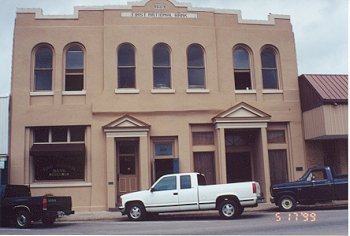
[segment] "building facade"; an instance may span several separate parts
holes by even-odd
[[[308,74],[299,76],[300,93],[303,116],[303,121],[305,136],[305,142],[307,162],[307,166],[311,167],[328,165],[334,168],[336,174],[343,175],[348,173],[348,75],[343,75]]]
[[[205,174],[209,183],[227,183],[249,180],[259,181],[268,200],[270,184],[298,179],[306,167],[294,37],[289,16],[269,15],[267,21],[243,20],[240,11],[233,11],[197,8],[170,0],[149,0],[123,6],[87,7],[76,8],[73,16],[44,16],[40,9],[18,9],[14,37],[11,125],[11,163],[10,182],[20,184],[30,184],[33,194],[72,195],[74,209],[80,211],[115,209],[120,194],[148,188],[162,175],[168,173],[197,171]]]

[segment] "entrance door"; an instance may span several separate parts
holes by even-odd
[[[284,183],[288,182],[288,169],[287,158],[287,154],[286,150],[269,150],[269,165],[270,171],[271,185],[276,184]]]
[[[252,180],[252,172],[251,163],[250,152],[239,152],[235,153],[226,153],[226,163],[227,179],[227,183],[243,182]]]
[[[138,152],[139,140],[117,140],[117,197],[118,197],[126,193],[134,192],[139,190],[138,183]]]

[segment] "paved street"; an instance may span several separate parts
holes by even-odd
[[[98,234],[134,234],[132,235],[145,234],[157,235],[164,234],[186,234],[209,235],[247,235],[251,234],[258,235],[268,235],[291,234],[304,235],[308,234],[317,235],[348,235],[348,209],[341,209],[318,210],[312,211],[308,210],[295,212],[290,214],[286,213],[281,213],[276,215],[276,211],[252,211],[244,213],[241,219],[230,221],[221,220],[215,213],[194,216],[190,214],[170,215],[165,215],[161,216],[156,220],[140,222],[130,222],[123,218],[119,220],[63,222],[57,222],[53,227],[45,227],[40,224],[34,224],[31,229],[22,230],[11,228],[0,228],[0,234],[81,234],[85,235]]]

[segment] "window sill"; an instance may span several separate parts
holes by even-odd
[[[62,95],[69,96],[77,96],[86,95],[86,91],[84,90],[82,91],[64,91],[63,90]]]
[[[33,188],[54,188],[71,187],[92,187],[92,183],[80,182],[72,182],[56,183],[52,182],[48,183],[49,182],[44,182],[42,183],[34,183],[30,184],[30,187]]]
[[[138,89],[115,89],[115,93],[118,94],[139,94],[140,92],[140,90]]]
[[[273,89],[265,89],[267,90],[263,90],[263,94],[283,94],[283,90]]]
[[[210,90],[208,89],[188,89],[187,88],[186,93],[191,94],[206,94],[210,93]]]
[[[152,89],[151,92],[153,94],[175,94],[176,90],[174,89]]]
[[[35,92],[30,92],[30,96],[53,96],[54,94],[54,92],[52,91],[37,91]]]
[[[256,90],[235,90],[235,93],[238,94],[256,94]]]

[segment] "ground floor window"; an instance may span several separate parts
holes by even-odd
[[[168,174],[179,173],[179,162],[177,146],[177,138],[173,137],[158,137],[156,138],[152,138],[152,144],[154,164],[153,163],[154,175],[154,182],[158,180],[162,176]]]
[[[34,172],[34,180],[39,181],[62,180],[85,180],[85,144],[34,144],[31,149],[31,153]]]

